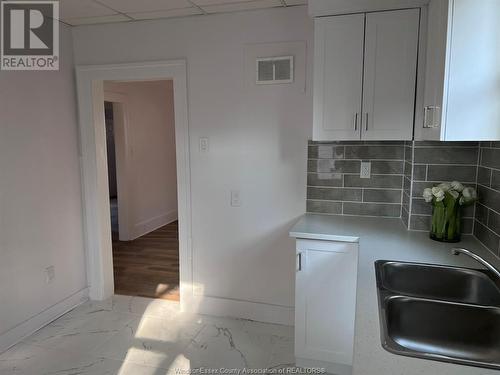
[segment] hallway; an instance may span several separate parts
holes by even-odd
[[[176,221],[132,241],[118,241],[118,233],[113,232],[113,251],[115,294],[165,299],[179,302],[179,255],[178,222]]]

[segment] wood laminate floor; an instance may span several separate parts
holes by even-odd
[[[179,301],[179,257],[178,222],[176,221],[132,241],[119,241],[117,232],[113,232],[113,251],[115,294],[156,298]]]

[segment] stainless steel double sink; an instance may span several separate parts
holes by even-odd
[[[475,366],[500,369],[500,280],[488,271],[445,266],[378,260],[375,265],[378,293],[382,344],[385,349],[396,354]]]

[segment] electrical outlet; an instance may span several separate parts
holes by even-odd
[[[204,153],[208,153],[209,149],[209,141],[208,137],[201,137],[199,140],[199,148],[200,152]]]
[[[360,178],[367,178],[367,179],[371,177],[371,162],[361,162],[360,174]]]
[[[45,269],[46,283],[47,284],[51,283],[55,278],[55,267],[52,265]]]
[[[231,193],[231,206],[234,207],[239,207],[241,206],[241,202],[240,191],[238,190],[232,190]]]

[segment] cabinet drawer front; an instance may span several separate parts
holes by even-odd
[[[304,250],[302,251],[312,250],[344,253],[353,251],[357,253],[358,246],[356,242],[330,241],[320,240],[316,240],[298,239],[296,243],[297,250]]]

